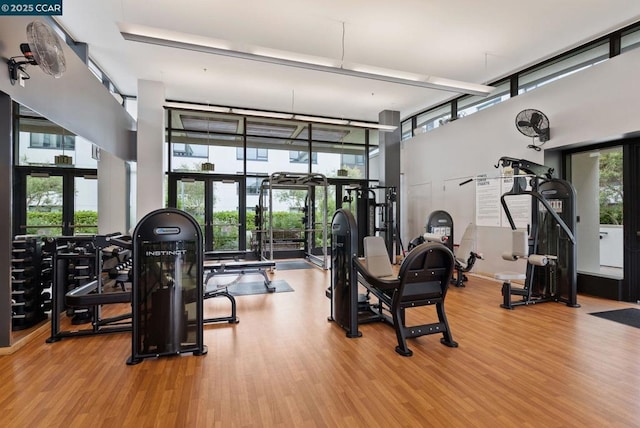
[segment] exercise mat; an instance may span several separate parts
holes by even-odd
[[[276,262],[276,270],[293,270],[306,269],[310,269],[314,268],[314,265],[304,260],[293,260],[289,261],[284,261]]]
[[[240,282],[228,287],[228,293],[234,296],[264,294],[270,294],[267,289],[263,281],[258,281],[254,282]],[[274,280],[270,284],[275,287],[275,293],[286,292],[291,292],[295,290],[284,280]]]
[[[614,310],[609,311],[590,313],[592,315],[617,322],[634,327],[640,328],[640,309],[630,308]]]

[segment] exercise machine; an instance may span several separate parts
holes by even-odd
[[[454,264],[453,255],[449,249],[438,243],[424,243],[412,250],[403,261],[398,274],[394,274],[392,266],[387,256],[384,238],[377,236],[364,238],[365,259],[360,259],[356,253],[358,244],[357,225],[350,211],[339,208],[334,215],[332,221],[332,250],[331,313],[329,320],[334,321],[345,330],[347,337],[352,338],[362,336],[357,327],[362,322],[382,321],[394,327],[398,343],[395,349],[400,355],[411,356],[412,352],[407,346],[406,339],[437,333],[443,334],[441,343],[450,347],[458,346],[452,337],[444,309],[444,302]],[[439,321],[423,324],[407,326],[405,313],[407,309],[434,304]],[[374,305],[362,300],[358,291],[359,283],[378,299],[378,303]]]
[[[381,236],[385,240],[388,256],[391,262],[395,263],[397,254],[406,254],[401,240],[397,220],[398,215],[397,194],[397,188],[393,186],[379,186],[363,187],[345,188],[346,194],[342,200],[349,205],[345,208],[352,212],[351,207],[355,196],[358,233],[359,237],[370,236]],[[358,255],[363,256],[362,239],[358,244]],[[383,192],[382,202],[378,202],[377,192]]]
[[[260,260],[267,261],[273,261],[276,257],[276,252],[281,252],[302,247],[303,251],[302,255],[321,268],[328,269],[328,239],[327,216],[328,182],[324,175],[316,173],[311,174],[284,172],[276,172],[263,180],[260,187],[259,204],[256,208],[256,218],[257,250]],[[275,226],[276,220],[273,213],[274,201],[274,192],[280,190],[306,190],[305,203],[301,210],[301,227],[294,229],[279,229]],[[316,219],[316,202],[321,197],[321,219]],[[320,248],[315,244],[318,237],[320,242]],[[322,195],[318,195],[318,190],[322,191]]]
[[[448,212],[442,210],[438,210],[431,213],[428,218],[425,228],[425,233],[411,240],[407,249],[410,251],[417,246],[425,242],[438,242],[443,244],[454,253],[455,261],[455,276],[451,282],[457,287],[464,287],[464,284],[468,279],[465,274],[473,268],[477,260],[482,258],[481,254],[475,251],[476,236],[476,227],[472,222],[467,226],[459,244],[456,248],[453,241],[454,225],[452,217]]]
[[[148,358],[189,353],[196,355],[203,355],[207,353],[207,348],[203,343],[203,242],[202,233],[198,224],[194,218],[185,212],[170,207],[151,212],[141,219],[133,232],[133,264],[134,268],[132,296],[132,352],[126,364],[133,365],[139,363]]]
[[[527,259],[526,274],[507,272],[496,273],[495,278],[503,281],[502,291],[503,299],[502,308],[512,309],[516,306],[552,301],[565,303],[571,307],[579,307],[577,300],[576,237],[575,239],[576,219],[575,189],[568,181],[552,177],[554,169],[523,159],[501,157],[495,167],[509,167],[513,169],[513,188],[501,196],[501,203],[512,230],[512,251],[502,255],[505,260]],[[529,195],[531,199],[531,223],[526,231],[517,229],[507,201],[511,198],[519,195]],[[523,288],[512,284],[512,280],[524,280]],[[511,296],[521,296],[520,300],[513,301]]]
[[[452,280],[452,283],[457,287],[464,287],[465,283],[468,279],[465,273],[470,272],[478,259],[482,259],[482,254],[476,251],[476,237],[477,229],[475,223],[469,223],[467,226],[458,246],[454,247],[455,265],[455,276]]]
[[[450,214],[443,210],[438,210],[431,213],[428,218],[425,227],[426,234],[430,237],[438,237],[437,239],[441,241],[450,251],[454,252],[454,246],[453,242],[454,236],[454,225],[453,220]],[[427,241],[432,239],[425,237]]]
[[[43,252],[51,261],[51,335],[46,341],[51,344],[64,338],[131,331],[130,311],[103,319],[101,314],[103,305],[131,302],[131,292],[124,289],[120,291],[105,291],[104,274],[104,264],[115,258],[117,263],[124,262],[130,253],[131,243],[129,237],[117,233],[107,235],[101,235],[62,237],[48,237],[44,239]],[[65,313],[72,318],[71,324],[80,324],[91,323],[90,327],[71,330],[62,330],[61,314]]]

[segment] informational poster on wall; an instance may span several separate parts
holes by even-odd
[[[512,190],[514,181],[513,177],[508,176],[496,177],[489,177],[485,174],[476,177],[476,223],[478,226],[511,227],[501,203],[501,195]],[[505,199],[513,220],[517,228],[526,228],[530,223],[532,197],[529,195],[511,195]],[[529,186],[526,190],[530,190]]]
[[[501,210],[500,197],[502,193],[501,182],[499,178],[490,178],[485,174],[476,177],[476,226],[488,226],[501,227]]]

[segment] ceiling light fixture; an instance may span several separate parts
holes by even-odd
[[[294,54],[287,52],[280,53],[268,51],[266,55],[234,50],[220,43],[216,46],[205,38],[172,32],[170,33],[161,29],[137,26],[129,24],[120,24],[121,34],[125,40],[179,49],[189,50],[211,54],[267,63],[355,77],[392,83],[446,91],[473,95],[486,96],[496,88],[490,86],[442,78],[434,76],[422,75],[382,69],[352,64],[342,64],[335,66],[322,64],[316,59],[300,56],[300,59],[289,59]]]
[[[350,120],[342,119],[338,119],[321,117],[302,115],[294,115],[293,119],[304,121],[320,123],[328,124],[341,125],[348,125]]]
[[[305,115],[257,110],[196,104],[171,101],[164,102],[164,107],[168,108],[183,109],[198,111],[202,111],[224,113],[231,113],[240,115],[262,117],[281,119],[291,119],[315,123],[349,126],[381,130],[379,131],[388,132],[396,130],[398,126],[380,124],[376,123],[326,117]]]
[[[184,103],[174,102],[165,102],[164,105],[165,108],[172,108],[192,110],[212,112],[221,113],[230,113],[232,108],[226,107],[214,106],[199,104]]]
[[[244,109],[232,108],[231,113],[240,115],[257,116],[270,118],[281,119],[292,119],[294,115],[290,113],[284,113],[264,111]]]
[[[351,126],[367,128],[371,128],[389,132],[397,129],[397,126],[391,125],[387,125],[371,123],[355,121],[349,121],[349,125]]]

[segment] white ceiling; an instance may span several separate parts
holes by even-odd
[[[339,65],[341,61],[476,83],[485,83],[636,21],[640,20],[640,0],[538,0],[534,1],[494,0],[269,0],[154,0],[64,0],[64,15],[56,20],[78,41],[88,43],[90,55],[125,95],[136,95],[138,78],[164,82],[166,99],[372,121],[377,121],[379,112],[388,109],[400,111],[402,118],[458,94],[257,62],[123,40],[119,26],[138,25],[226,42],[233,49],[250,52],[264,48],[328,59]]]

